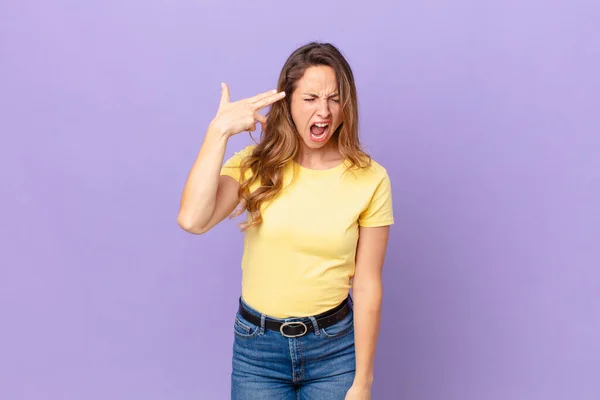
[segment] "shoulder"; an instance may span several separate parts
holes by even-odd
[[[381,164],[372,158],[370,166],[366,167],[372,173],[379,176],[383,176],[388,175],[387,169]]]
[[[236,167],[240,166],[247,157],[251,155],[256,145],[250,145],[237,151],[230,157],[226,160],[225,165],[227,167]]]
[[[249,145],[236,152],[235,155],[240,156],[238,157],[244,158],[250,156],[256,147],[256,144],[252,144],[254,145]]]
[[[359,178],[371,181],[378,182],[389,179],[388,171],[384,166],[375,160],[371,158],[370,164],[364,167],[356,167],[351,170],[356,173]]]

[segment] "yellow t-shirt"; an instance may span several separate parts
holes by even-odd
[[[245,233],[242,263],[242,296],[249,305],[267,315],[279,318],[311,316],[328,310],[338,305],[347,297],[354,274],[359,226],[372,227],[394,224],[390,178],[384,168],[373,160],[371,166],[363,169],[354,168],[347,171],[346,162],[327,170],[311,170],[292,162],[285,167],[283,173],[283,190],[268,204],[261,209],[263,221],[259,226],[248,229]],[[252,150],[254,146],[249,146],[229,158],[221,169],[221,173],[240,181],[240,163]],[[251,190],[258,188],[257,182]]]

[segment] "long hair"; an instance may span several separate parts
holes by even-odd
[[[306,69],[312,66],[329,66],[335,71],[341,103],[341,123],[330,139],[337,142],[339,151],[343,159],[347,159],[349,163],[348,168],[369,166],[372,160],[361,148],[358,135],[358,109],[357,92],[352,71],[346,59],[336,47],[328,43],[311,42],[295,50],[288,58],[281,71],[277,87],[278,91],[285,91],[286,95],[284,99],[273,104],[266,116],[267,120],[265,131],[261,133],[261,138],[250,155],[241,163],[241,176],[245,176],[245,172],[250,169],[252,174],[240,184],[238,195],[241,206],[231,215],[234,217],[248,210],[248,220],[240,225],[243,231],[262,223],[261,206],[274,198],[282,189],[284,167],[295,159],[300,149],[300,138],[292,118],[291,109],[291,98],[298,80],[302,78]],[[255,182],[259,182],[258,188],[251,193],[250,188]]]

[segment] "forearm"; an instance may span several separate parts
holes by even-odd
[[[207,131],[203,143],[186,181],[181,198],[178,219],[179,224],[187,230],[194,230],[199,229],[208,223],[215,209],[215,201],[217,192],[220,173],[225,154],[228,136],[223,134],[211,125]]]
[[[355,385],[364,386],[371,386],[373,379],[374,360],[379,330],[383,288],[380,280],[371,280],[368,282],[355,282],[353,288],[355,335],[356,368]]]

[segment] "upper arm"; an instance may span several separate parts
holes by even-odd
[[[227,175],[220,175],[216,194],[214,211],[206,225],[201,228],[198,234],[205,233],[222,221],[233,212],[239,203],[238,192],[240,185],[235,179]]]
[[[361,285],[367,285],[374,282],[379,283],[381,280],[382,270],[386,253],[389,234],[389,225],[384,226],[372,227],[359,227],[359,236],[356,255],[356,265],[353,283],[353,290],[360,290]]]
[[[239,203],[238,193],[241,180],[247,178],[248,171],[243,178],[241,175],[241,165],[244,160],[251,152],[254,146],[247,146],[246,148],[236,153],[226,161],[221,168],[215,200],[215,204],[213,212],[209,220],[199,231],[193,233],[201,234],[206,232],[222,221],[233,212]]]

